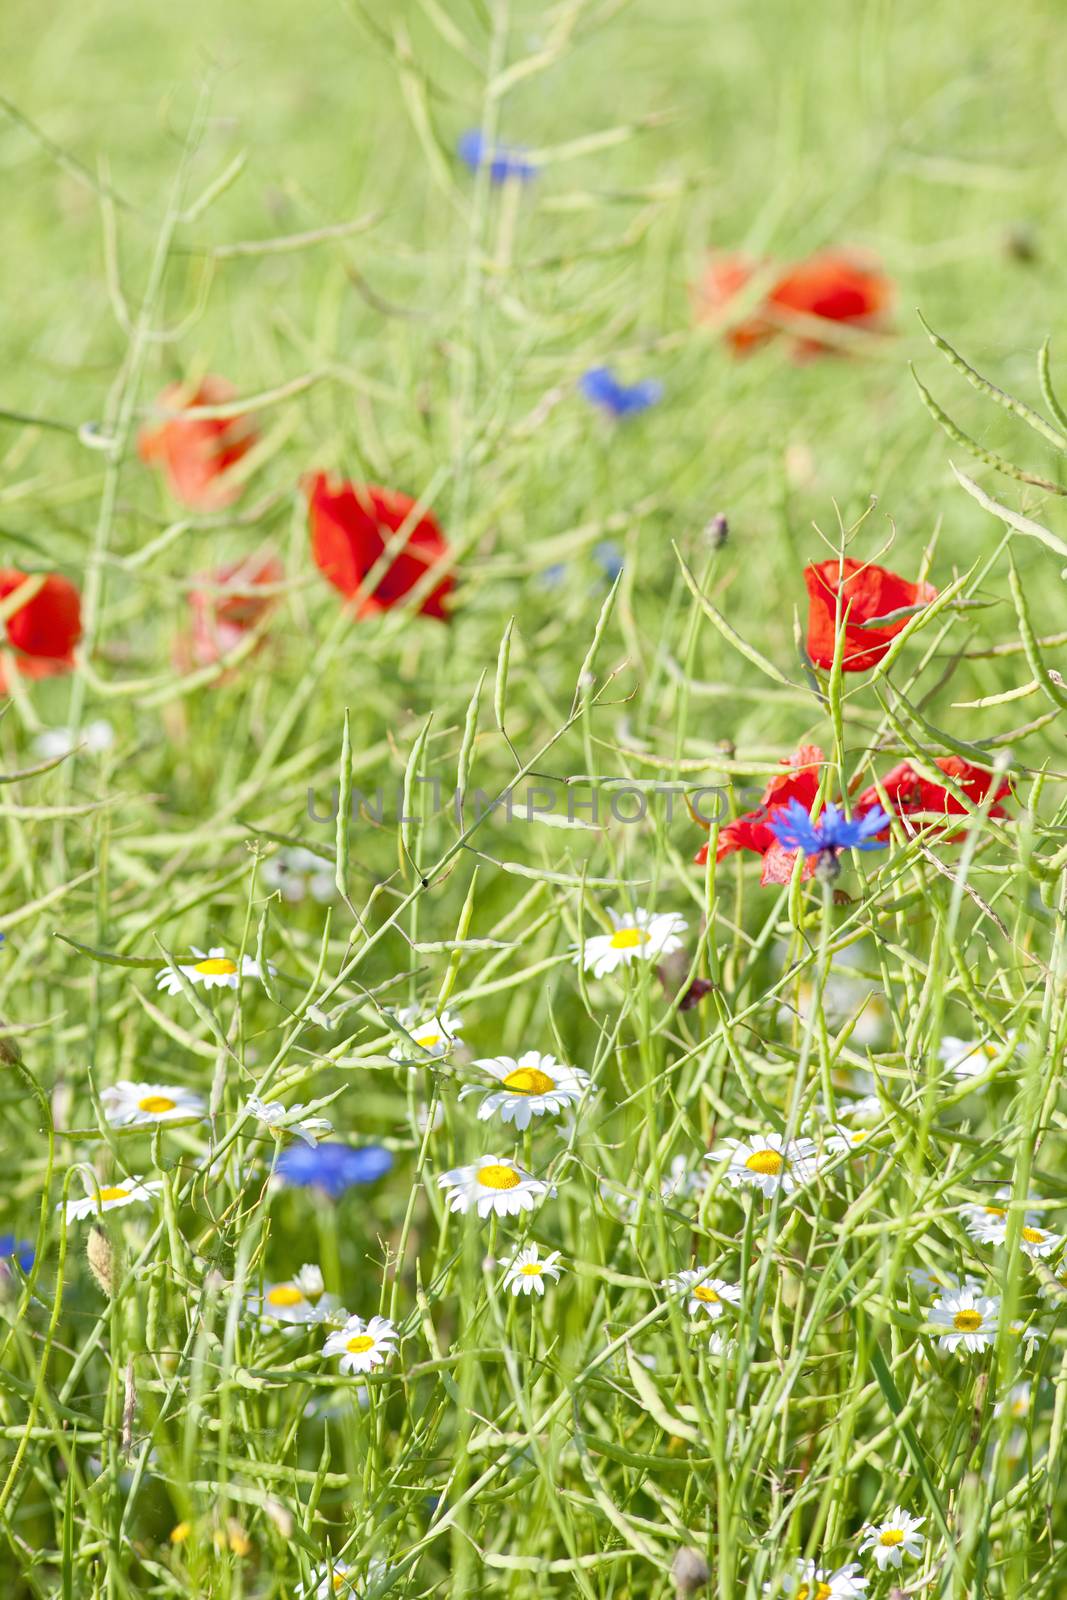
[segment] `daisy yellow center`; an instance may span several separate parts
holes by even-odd
[[[542,1266],[538,1263],[527,1263],[522,1266],[521,1271],[521,1275],[533,1277],[539,1277],[542,1272]]]
[[[442,1036],[438,1033],[431,1032],[416,1036],[415,1042],[421,1047],[425,1049],[432,1049],[437,1047],[442,1041]]]
[[[150,1095],[145,1097],[138,1102],[138,1110],[150,1114],[162,1114],[176,1108],[176,1101],[164,1095]]]
[[[518,1173],[511,1167],[500,1164],[489,1164],[478,1170],[477,1180],[482,1186],[497,1190],[509,1190],[518,1186],[520,1181]]]
[[[983,1317],[981,1313],[973,1309],[966,1309],[956,1312],[953,1318],[953,1325],[956,1331],[963,1333],[974,1333],[982,1326]]]
[[[300,1290],[293,1285],[283,1284],[274,1287],[268,1291],[266,1298],[268,1305],[285,1308],[295,1306],[303,1302],[304,1296]]]
[[[637,948],[649,939],[647,930],[635,927],[623,927],[616,930],[611,936],[610,942],[611,948],[620,950]]]
[[[543,1094],[553,1089],[554,1083],[551,1077],[539,1069],[530,1067],[519,1067],[505,1077],[502,1081],[505,1087],[522,1094]]]
[[[212,957],[200,961],[194,965],[194,970],[198,973],[205,976],[226,976],[235,974],[237,970],[236,964],[228,958],[222,957]]]
[[[785,1164],[783,1156],[778,1152],[767,1147],[754,1152],[747,1158],[745,1165],[747,1169],[761,1175],[775,1176],[781,1173]]]
[[[991,1207],[985,1207],[985,1215],[1002,1218],[1006,1216],[1006,1212],[1003,1208]]]
[[[905,1535],[903,1531],[899,1529],[894,1528],[882,1531],[879,1535],[879,1544],[884,1547],[890,1548],[895,1547],[903,1543]]]
[[[364,1354],[372,1348],[375,1342],[373,1337],[366,1334],[354,1336],[347,1341],[346,1348],[348,1352],[355,1354]]]
[[[715,1290],[706,1285],[696,1285],[692,1291],[693,1297],[704,1303],[720,1303],[720,1297]]]
[[[1042,1242],[1045,1236],[1042,1231],[1031,1227],[1024,1227],[1021,1231],[1021,1236],[1024,1241],[1034,1244]]]
[[[128,1192],[126,1188],[122,1186],[111,1186],[103,1188],[99,1191],[99,1198],[101,1202],[107,1202],[127,1197]]]
[[[803,1584],[796,1590],[796,1600],[832,1600],[833,1594],[831,1586],[821,1581],[816,1584],[814,1590],[807,1584]]]

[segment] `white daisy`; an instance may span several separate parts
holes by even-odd
[[[529,1050],[518,1058],[502,1057],[480,1059],[473,1064],[498,1081],[502,1087],[485,1095],[478,1109],[477,1120],[486,1120],[498,1112],[503,1123],[512,1122],[519,1131],[525,1130],[533,1118],[549,1114],[558,1115],[580,1101],[590,1084],[589,1074],[559,1062],[552,1056]],[[480,1085],[468,1085],[461,1090],[459,1098],[482,1091]]]
[[[1009,1223],[1009,1212],[1006,1205],[987,1205],[969,1204],[962,1207],[960,1212],[969,1235],[978,1242],[999,1246],[1006,1242]],[[1020,1248],[1032,1259],[1044,1258],[1055,1254],[1063,1243],[1063,1236],[1037,1227],[1037,1215],[1028,1211],[1024,1216],[1019,1238]],[[995,1198],[1001,1201],[1010,1201],[1012,1192],[1010,1185],[997,1190]]]
[[[313,1571],[307,1584],[301,1586],[296,1592],[298,1600],[333,1600],[336,1596],[344,1600],[348,1597],[355,1597],[355,1574],[343,1559],[335,1557],[330,1564],[317,1568]]]
[[[375,1557],[368,1563],[362,1582],[356,1570],[341,1558],[334,1557],[330,1566],[322,1566],[313,1572],[308,1585],[300,1587],[296,1592],[297,1600],[335,1600],[336,1596],[343,1600],[354,1600],[358,1593],[374,1589],[386,1575],[387,1569],[385,1562]]]
[[[537,1243],[532,1243],[519,1250],[511,1260],[505,1263],[504,1289],[510,1288],[513,1295],[536,1293],[543,1296],[545,1289],[544,1279],[546,1275],[555,1281],[559,1279],[562,1270],[559,1265],[560,1253],[554,1250],[541,1260]]]
[[[395,1012],[396,1020],[421,1050],[436,1058],[443,1057],[462,1041],[460,1037],[461,1019],[448,1009],[439,1014],[426,1014],[413,1005]],[[397,1062],[411,1062],[424,1057],[414,1055],[404,1039],[400,1039],[389,1052],[390,1058]]]
[[[147,1126],[202,1116],[205,1110],[205,1101],[202,1096],[186,1088],[123,1080],[102,1090],[100,1096],[109,1124],[116,1127]]]
[[[1026,1381],[1012,1387],[1005,1398],[997,1402],[994,1411],[994,1415],[1000,1416],[1006,1412],[1014,1419],[1020,1421],[1029,1416],[1032,1402],[1032,1384]]]
[[[663,1281],[660,1286],[678,1295],[688,1295],[688,1312],[691,1317],[703,1312],[713,1321],[722,1316],[726,1304],[739,1305],[742,1297],[740,1288],[717,1278],[709,1276],[710,1268],[685,1269]]]
[[[450,1170],[438,1176],[438,1185],[448,1190],[448,1210],[463,1213],[475,1207],[480,1218],[484,1218],[492,1212],[498,1215],[511,1215],[534,1209],[535,1202],[556,1192],[554,1187],[527,1173],[510,1158],[487,1155],[476,1163]]]
[[[193,952],[199,959],[193,964],[168,965],[157,973],[157,988],[173,995],[182,993],[181,974],[193,984],[207,989],[222,988],[237,989],[242,977],[263,978],[260,964],[252,957],[244,955],[239,964],[227,956],[222,947],[213,947],[207,953],[193,945]],[[268,970],[272,975],[276,969],[272,963],[268,963]]]
[[[967,1040],[953,1036],[944,1036],[941,1041],[938,1053],[940,1059],[958,1079],[978,1078],[988,1072],[992,1065],[1011,1050],[1012,1040],[1005,1043],[998,1040],[981,1041]]]
[[[1026,1221],[1020,1232],[1019,1242],[1021,1250],[1032,1259],[1040,1259],[1052,1256],[1058,1252],[1064,1241],[1064,1236],[1044,1230]]]
[[[687,929],[687,920],[678,913],[657,914],[638,908],[632,913],[621,913],[609,908],[608,913],[614,932],[586,938],[583,949],[576,950],[574,957],[597,978],[607,975],[621,965],[639,959],[651,961],[668,956],[681,948],[681,940],[678,936]]]
[[[35,740],[35,751],[44,761],[68,755],[77,748],[83,748],[91,754],[101,754],[114,744],[114,731],[110,723],[101,718],[87,724],[79,731],[63,726],[42,730]]]
[[[880,1571],[885,1571],[887,1566],[901,1568],[903,1554],[917,1560],[921,1555],[925,1536],[917,1531],[926,1518],[916,1518],[897,1505],[883,1522],[866,1526],[859,1548],[861,1554],[870,1550]]]
[[[726,1138],[719,1149],[710,1153],[707,1160],[719,1161],[728,1155],[730,1162],[724,1177],[731,1187],[757,1187],[766,1197],[772,1197],[779,1188],[786,1194],[792,1193],[798,1186],[812,1181],[816,1175],[815,1146],[812,1140],[804,1137],[787,1143],[782,1135],[773,1132],[748,1139]]]
[[[290,903],[298,903],[309,894],[320,904],[335,898],[336,890],[334,873],[323,858],[302,846],[282,848],[263,862],[261,873],[262,881],[270,890],[279,892],[284,900]]]
[[[257,1096],[250,1096],[246,1108],[261,1122],[274,1132],[290,1132],[309,1146],[315,1146],[320,1137],[332,1131],[332,1123],[327,1119],[319,1117],[305,1117],[301,1115],[307,1108],[302,1102],[287,1109],[280,1101],[265,1102]]]
[[[994,1343],[998,1329],[999,1297],[981,1295],[969,1287],[943,1296],[934,1302],[929,1314],[930,1320],[940,1331],[938,1335],[943,1348],[961,1355],[968,1353],[979,1353]]]
[[[339,1355],[341,1373],[366,1373],[382,1365],[395,1354],[394,1346],[398,1336],[393,1322],[386,1318],[375,1315],[367,1323],[359,1316],[350,1317],[343,1328],[329,1335],[323,1346],[323,1355]]]
[[[318,1324],[343,1320],[347,1315],[336,1296],[324,1293],[323,1273],[317,1265],[305,1264],[291,1280],[268,1284],[261,1295],[249,1296],[249,1309],[264,1320],[265,1325],[275,1322],[304,1325]]]
[[[864,1596],[869,1580],[861,1574],[857,1563],[851,1563],[832,1572],[816,1565],[814,1561],[801,1559],[796,1562],[793,1572],[786,1574],[778,1580],[764,1585],[763,1594],[767,1597],[789,1597],[793,1600],[851,1600]]]
[[[66,1221],[78,1220],[137,1202],[150,1202],[162,1186],[162,1180],[154,1180],[143,1183],[138,1175],[120,1180],[117,1184],[102,1186],[80,1199],[65,1201]],[[60,1201],[55,1209],[61,1209],[64,1203]]]
[[[737,1349],[737,1341],[725,1335],[717,1329],[713,1329],[709,1336],[708,1349],[710,1357],[716,1359],[733,1356]]]

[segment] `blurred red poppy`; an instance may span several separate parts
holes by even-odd
[[[881,326],[893,300],[893,285],[877,264],[845,250],[826,250],[782,271],[749,316],[726,330],[725,336],[736,353],[744,353],[765,342],[777,331],[789,328],[791,320],[803,317],[870,331]],[[738,253],[723,253],[710,256],[696,301],[699,320],[719,320],[727,314],[730,303],[746,288],[757,271],[766,271],[768,264],[754,262]],[[815,332],[802,331],[794,342],[794,351],[800,356],[836,348],[833,339],[820,339]]]
[[[708,259],[704,275],[695,295],[697,320],[718,322],[728,317],[730,304],[742,293],[762,265],[739,253],[724,252],[711,255]],[[765,318],[754,312],[747,319],[734,322],[724,329],[724,337],[737,354],[744,353],[769,339],[776,329]]]
[[[805,744],[780,763],[786,770],[770,779],[764,790],[759,806],[722,827],[719,833],[716,854],[717,862],[737,850],[747,850],[763,857],[761,884],[790,882],[797,852],[784,849],[778,842],[770,826],[774,812],[795,799],[809,809],[814,804],[819,786],[819,770],[824,760],[822,748]],[[697,865],[705,865],[709,847],[705,843],[694,858]],[[804,876],[810,876],[816,863],[813,858],[805,863]]]
[[[846,252],[830,250],[816,255],[788,270],[776,284],[768,297],[768,306],[788,318],[790,314],[821,319],[849,327],[873,330],[879,326],[892,303],[892,284],[878,267]],[[812,353],[833,348],[832,344],[821,341],[814,335],[799,338],[798,353]]]
[[[229,471],[248,453],[258,436],[249,416],[222,418],[185,418],[176,415],[155,428],[145,428],[139,436],[138,449],[143,462],[160,466],[174,499],[198,510],[214,510],[229,505],[240,495],[243,485],[234,482]],[[178,412],[194,407],[223,405],[235,398],[237,392],[227,380],[208,374],[194,390],[183,384],[171,385],[160,394],[156,403],[160,410]]]
[[[869,629],[862,624],[935,599],[937,591],[926,582],[915,584],[879,566],[845,557],[842,561],[833,559],[807,567],[803,574],[809,597],[807,648],[813,664],[826,669],[833,665],[839,596],[845,639],[842,663],[844,672],[868,671],[884,658],[894,637],[907,625],[906,615]]]
[[[449,557],[449,547],[435,518],[428,509],[415,516],[417,502],[401,493],[371,485],[355,485],[344,480],[335,489],[321,472],[306,481],[313,556],[328,581],[344,595],[356,601],[356,616],[366,617],[401,604],[429,570]],[[445,573],[421,600],[418,609],[424,614],[446,621],[446,603],[455,585],[451,573]],[[389,540],[403,528],[407,528],[405,539],[380,570],[371,593],[364,592],[364,583],[382,557]]]
[[[890,769],[880,782],[892,809],[899,815],[925,814],[957,817],[967,815],[967,809],[958,797],[947,788],[920,775],[907,760]],[[994,773],[956,756],[936,758],[933,765],[950,779],[976,807],[981,804],[995,780]],[[1009,815],[1000,802],[1012,795],[1010,783],[1002,778],[997,785],[988,815],[1003,820]],[[882,802],[877,790],[873,784],[857,797],[854,808],[859,816]]]
[[[0,625],[0,641],[5,642],[13,653],[8,659],[18,674],[27,678],[38,678],[66,673],[74,667],[73,650],[81,636],[81,613],[79,592],[70,581],[56,574],[49,574],[42,580],[15,569],[0,569],[0,602],[5,601],[24,584],[37,586],[26,590],[27,598]],[[0,693],[8,687],[3,667],[0,663]]]
[[[200,579],[207,587],[192,590],[189,596],[192,624],[190,633],[179,641],[175,656],[182,667],[210,665],[232,650],[241,640],[277,603],[278,595],[263,592],[264,588],[281,584],[285,575],[281,561],[268,551],[259,553],[225,565]]]

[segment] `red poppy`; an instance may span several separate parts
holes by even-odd
[[[773,813],[795,799],[809,809],[814,803],[819,785],[819,769],[824,760],[823,750],[811,744],[800,747],[780,764],[787,770],[771,778],[764,790],[760,805],[720,829],[716,854],[717,861],[738,850],[750,851],[763,857],[761,884],[790,882],[797,852],[787,850],[779,844],[770,826]],[[709,846],[705,843],[694,858],[697,865],[705,865]],[[810,876],[815,864],[814,859],[805,863],[804,876]]]
[[[881,567],[845,557],[842,562],[834,559],[806,567],[804,577],[809,597],[807,648],[813,664],[827,669],[833,665],[837,619],[837,599],[840,591],[842,625],[845,633],[843,671],[867,671],[883,659],[893,638],[904,628],[909,618],[902,617],[871,629],[861,624],[906,608],[933,601],[938,591],[926,582],[914,584]]]
[[[709,257],[703,278],[695,296],[697,320],[718,322],[727,317],[730,304],[747,286],[762,265],[738,253],[716,253]],[[735,322],[725,329],[724,336],[736,354],[745,353],[770,338],[775,331],[772,324],[755,312],[744,320]]]
[[[24,584],[36,584],[36,589],[27,588],[27,598],[0,626],[0,638],[11,649],[14,668],[19,675],[31,679],[66,673],[74,667],[73,650],[81,636],[80,592],[68,580],[56,574],[47,575],[42,581],[15,569],[1,569],[0,574],[0,602],[4,601]],[[0,664],[0,693],[6,689],[6,677]]]
[[[877,329],[893,301],[892,283],[876,264],[847,251],[826,250],[782,271],[747,319],[730,327],[724,335],[736,353],[744,353],[763,343],[798,317],[822,320],[851,328]],[[726,253],[710,256],[697,298],[697,318],[717,321],[727,315],[730,302],[745,289],[758,270],[766,270],[768,264],[754,262],[740,254]],[[796,340],[794,350],[801,355],[834,349],[834,343],[806,333]]]
[[[898,815],[929,814],[955,817],[967,814],[967,808],[953,792],[918,773],[907,760],[887,772],[881,783],[891,807]],[[982,803],[995,779],[992,773],[957,756],[949,756],[936,759],[934,766],[952,780],[975,806]],[[1006,779],[998,783],[988,815],[1004,819],[1009,815],[999,802],[1011,796],[1011,785]],[[882,802],[873,784],[857,797],[854,810],[860,815]]]
[[[161,466],[174,499],[199,510],[216,510],[229,504],[240,495],[241,487],[229,477],[230,470],[246,455],[258,437],[250,418],[243,416],[224,418],[185,418],[176,415],[153,429],[143,429],[137,445],[142,461]],[[227,380],[208,374],[193,392],[184,384],[171,385],[158,396],[157,405],[161,410],[179,412],[193,407],[222,405],[235,398],[236,391]]]
[[[827,251],[816,255],[788,270],[776,284],[768,297],[768,306],[788,316],[792,314],[870,330],[876,328],[892,303],[892,284],[879,268],[845,252]],[[799,340],[799,353],[809,353],[833,347],[812,336]]]
[[[278,595],[263,592],[264,587],[282,584],[285,575],[282,563],[274,554],[262,552],[228,564],[201,578],[209,587],[191,590],[189,597],[192,619],[191,634],[179,642],[176,655],[182,667],[210,665],[233,649],[240,641],[277,603]]]
[[[319,473],[306,482],[313,556],[328,581],[343,594],[356,601],[356,616],[364,618],[400,604],[430,569],[446,561],[450,550],[433,514],[425,509],[412,521],[418,503],[402,493],[370,485],[355,485],[346,481],[332,488],[325,474]],[[446,602],[455,584],[451,573],[445,573],[418,605],[422,613],[443,620],[447,618]],[[364,593],[363,583],[379,561],[391,537],[406,526],[406,539],[378,575],[372,594]]]

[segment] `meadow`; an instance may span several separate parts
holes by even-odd
[[[1066,1588],[1067,958],[1067,526],[1063,39],[1053,7],[784,0],[258,0],[36,5],[7,0],[0,18],[0,304],[0,1571],[12,1600],[499,1597],[1059,1600]]]

